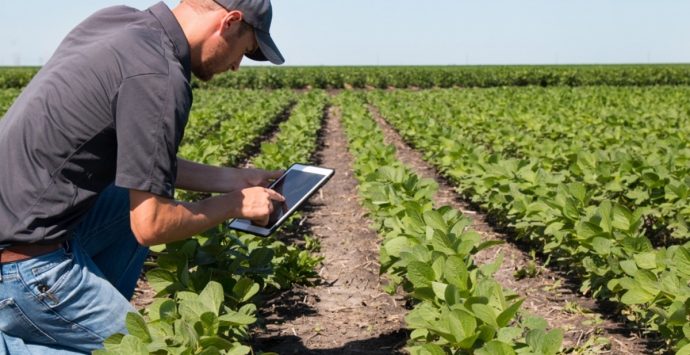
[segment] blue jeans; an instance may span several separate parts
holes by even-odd
[[[88,353],[100,347],[104,339],[117,332],[126,333],[124,321],[127,313],[135,310],[129,303],[149,249],[139,245],[130,229],[129,216],[129,197],[128,190],[110,185],[99,197],[96,203],[75,231],[72,239],[62,248],[48,254],[17,262],[0,265],[0,354],[63,354]]]

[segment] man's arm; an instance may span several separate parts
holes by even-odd
[[[254,186],[267,186],[270,181],[276,179],[281,175],[283,171],[267,171],[259,169],[244,169],[219,167],[201,164],[178,158],[177,180],[176,187],[185,190],[200,192],[218,192],[222,193],[246,188]]]
[[[177,201],[146,192],[135,190],[130,190],[130,220],[131,228],[137,240],[140,244],[149,246],[171,242],[187,238],[211,228],[231,218],[247,218],[265,226],[273,209],[273,201],[284,201],[283,197],[275,191],[261,187],[251,187],[204,199],[194,203]]]

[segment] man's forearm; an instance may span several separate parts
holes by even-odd
[[[200,192],[226,192],[239,189],[245,186],[241,184],[241,180],[239,177],[240,169],[232,168],[219,167],[201,164],[178,158],[177,180],[176,187],[185,190]]]
[[[139,198],[130,195],[135,206],[130,213],[132,221],[132,229],[140,244],[145,245],[153,245],[167,243],[187,238],[200,233],[213,227],[232,217],[240,214],[241,200],[230,194],[225,194],[212,197],[196,202],[181,202],[158,197],[148,198],[144,195]]]
[[[250,219],[262,225],[266,224],[273,207],[273,201],[284,202],[284,197],[272,190],[261,187],[251,187],[207,198],[197,202],[181,202],[152,194],[144,191],[130,190],[130,220],[131,228],[138,242],[143,245],[153,245],[177,241],[198,234],[215,226],[228,219],[237,217]]]

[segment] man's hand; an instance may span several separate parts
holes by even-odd
[[[259,225],[264,226],[268,224],[270,216],[274,209],[274,205],[273,201],[284,202],[285,198],[273,190],[262,187],[251,187],[240,190],[242,207],[240,213],[242,218],[248,219]]]

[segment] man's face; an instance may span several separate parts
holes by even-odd
[[[222,73],[230,70],[237,71],[245,54],[254,51],[258,46],[253,29],[245,23],[237,22],[232,25],[228,30],[223,33],[219,32],[215,33],[203,46],[201,52],[201,63],[196,68],[192,68],[195,75],[202,81],[208,81],[216,74]]]

